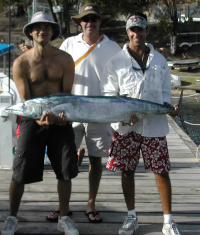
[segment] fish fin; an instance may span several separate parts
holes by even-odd
[[[72,94],[59,92],[54,94],[53,94],[48,97],[61,96],[72,96]]]

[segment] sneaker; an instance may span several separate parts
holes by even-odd
[[[135,233],[133,232],[136,232],[139,226],[138,224],[138,220],[137,217],[135,217],[131,215],[129,216],[127,216],[121,228],[118,233],[120,235],[131,235]]]
[[[66,235],[79,235],[79,231],[78,230],[75,226],[73,221],[67,216],[62,216],[64,217],[61,217],[58,223],[57,228],[60,232],[64,232],[65,234]]]
[[[1,235],[14,235],[14,234],[17,230],[18,221],[16,217],[14,216],[10,216],[6,219],[2,232],[1,230]]]
[[[163,227],[162,232],[166,235],[181,235],[181,233],[179,229],[177,224],[172,220],[169,224],[164,224]]]
[[[85,153],[85,149],[84,148],[80,148],[82,149],[79,149],[77,155],[78,153],[78,165],[79,167],[82,163],[83,158]]]

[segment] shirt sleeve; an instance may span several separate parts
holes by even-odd
[[[67,38],[61,45],[59,48],[60,49],[66,52],[67,52],[67,41],[68,43]]]
[[[119,95],[119,87],[118,76],[115,68],[112,62],[112,60],[110,60],[107,64],[101,77],[101,92],[103,96],[115,96]]]
[[[166,61],[165,63],[165,69],[163,81],[162,86],[163,102],[163,103],[167,102],[167,103],[171,104],[171,98],[172,94],[171,89],[171,77],[168,64],[167,63]]]

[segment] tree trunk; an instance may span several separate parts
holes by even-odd
[[[70,36],[70,19],[69,12],[69,8],[68,4],[63,4],[64,11],[63,16],[64,19],[63,19],[65,23],[65,27],[63,28],[62,35],[64,38],[68,38],[66,37]]]
[[[62,12],[57,12],[59,13],[56,13],[58,20],[60,24],[62,30]],[[54,0],[55,4],[55,6],[59,6],[59,1],[58,0]]]
[[[52,15],[55,22],[58,22],[57,16],[56,15],[53,11],[53,5],[51,0],[48,0],[48,2]]]

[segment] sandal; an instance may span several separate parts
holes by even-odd
[[[83,148],[81,149],[79,149],[77,154],[78,156],[78,166],[81,166],[83,158],[85,153],[85,149]]]
[[[47,221],[52,222],[58,222],[58,218],[60,215],[60,211],[58,210],[57,210],[50,212],[50,213],[46,218]],[[71,216],[73,214],[72,211],[69,211],[68,214],[68,216]],[[52,218],[48,217],[50,216],[54,218]]]
[[[85,212],[85,214],[88,218],[90,223],[102,223],[102,219],[101,217],[98,221],[96,218],[96,214],[97,215],[100,213],[97,211],[95,212],[87,212],[89,213]],[[88,216],[92,215],[94,215],[92,216],[96,219],[92,219]]]

